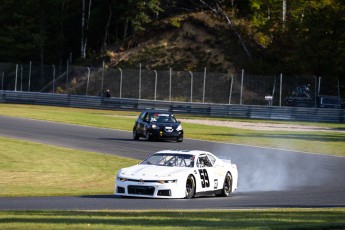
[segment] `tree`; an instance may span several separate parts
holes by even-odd
[[[212,11],[216,14],[220,16],[225,19],[230,28],[235,34],[239,40],[244,51],[248,58],[252,59],[252,56],[249,50],[246,45],[244,40],[241,35],[238,31],[231,19],[229,15],[228,16],[222,8],[222,5],[219,5],[224,1],[219,1],[213,0],[215,1],[210,1],[209,3],[203,0],[199,0],[203,5]]]
[[[87,39],[87,34],[89,26],[91,11],[92,0],[89,0],[87,5],[85,0],[82,0],[82,7],[81,26],[81,58],[84,59],[86,58]]]

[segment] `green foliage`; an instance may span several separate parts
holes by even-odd
[[[181,20],[183,19],[176,17],[172,18],[170,21],[170,25],[176,28],[180,28],[181,26]]]
[[[233,27],[223,27],[218,30],[222,32],[217,37],[226,36],[218,45],[224,48],[227,57],[232,57],[237,69],[254,66],[247,71],[261,71],[261,74],[267,74],[267,69],[270,73],[299,74],[310,74],[345,79],[345,17],[345,6],[342,0],[286,1],[286,17],[283,21],[283,0],[265,0],[218,1],[204,0],[207,6],[196,0],[181,1],[169,0],[108,0],[106,1],[92,1],[90,18],[87,22],[87,28],[84,32],[87,39],[87,52],[90,57],[96,57],[104,48],[133,37],[138,41],[142,40],[144,35],[149,36],[148,30],[155,28],[167,17],[172,18],[168,23],[175,28],[181,28],[183,21],[173,16],[190,14],[190,12],[201,12],[206,13],[213,12],[214,20],[228,24],[227,20],[219,14],[215,16],[214,12],[219,12],[217,6],[221,7],[230,19]],[[65,63],[72,53],[74,63],[80,55],[82,1],[40,0],[2,0],[0,7],[0,62],[17,62]],[[233,44],[239,41],[233,29],[240,32],[244,41],[253,55],[253,61],[245,57],[238,54],[244,50],[226,47],[229,43]],[[91,0],[85,0],[87,5]]]
[[[345,19],[343,16],[345,12],[345,6],[340,0],[333,0],[291,1],[287,1],[286,17],[284,22],[282,15],[283,13],[282,0],[274,0],[266,1],[250,0],[250,6],[253,13],[251,16],[252,24],[256,29],[255,37],[257,42],[267,49],[271,56],[269,57],[277,60],[276,66],[282,71],[286,73],[302,74],[304,73],[313,74],[317,76],[332,76],[339,77],[343,76],[345,72],[344,49],[345,28],[344,30]]]

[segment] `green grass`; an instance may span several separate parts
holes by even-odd
[[[0,229],[95,229],[168,229],[254,229],[344,229],[345,225],[345,208],[338,208],[336,209],[282,209],[260,210],[226,210],[221,211],[217,210],[195,211],[91,211],[30,211],[0,212]]]
[[[121,168],[138,163],[138,160],[97,153],[81,151],[18,140],[14,139],[0,137],[0,197],[35,196],[72,195],[113,194],[114,189],[114,183],[117,171]]]
[[[127,229],[230,229],[345,229],[345,207],[335,209],[280,209],[258,210],[239,210],[179,211],[43,211],[0,211],[0,229]],[[68,195],[81,195],[112,194],[116,172],[120,168],[135,164],[137,160],[90,152],[69,149],[8,138],[0,137],[0,197]],[[339,133],[293,132],[265,132],[228,128],[222,128],[203,125],[194,125],[185,123],[184,127],[186,131],[186,137],[200,139],[237,143],[287,148],[295,148],[300,150],[330,154],[345,155],[344,135]],[[125,130],[131,130],[137,112],[91,110],[56,107],[0,104],[0,115],[22,117]],[[329,127],[337,127],[344,128],[344,124],[320,124]],[[192,119],[195,117],[184,116]]]
[[[207,125],[200,125],[187,123],[183,123],[186,138],[200,139],[214,141],[267,147],[308,152],[333,155],[341,156],[345,156],[345,132],[326,132],[276,131],[263,131],[223,127],[218,127]],[[131,131],[138,112],[103,110],[85,109],[45,106],[23,105],[0,104],[0,115],[22,117],[83,125]],[[345,130],[345,123],[321,123],[299,122],[265,121],[260,120],[260,122],[268,122],[319,126]],[[200,117],[181,115],[175,115],[179,118],[201,119]],[[208,118],[206,119],[229,120],[234,120],[227,118]],[[256,122],[259,120],[244,120],[251,122]]]

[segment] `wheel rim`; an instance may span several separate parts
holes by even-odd
[[[227,194],[228,193],[231,191],[231,179],[229,175],[227,175],[224,183],[224,190]]]
[[[193,180],[190,178],[188,178],[186,184],[186,189],[187,195],[191,194],[193,192],[194,186]]]

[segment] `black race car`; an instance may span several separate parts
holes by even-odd
[[[171,112],[163,111],[150,110],[146,110],[141,113],[135,123],[133,129],[133,140],[137,140],[141,137],[143,137],[150,141],[153,140],[161,140],[166,139],[175,140],[178,142],[183,142],[183,129],[181,124],[174,116]]]

